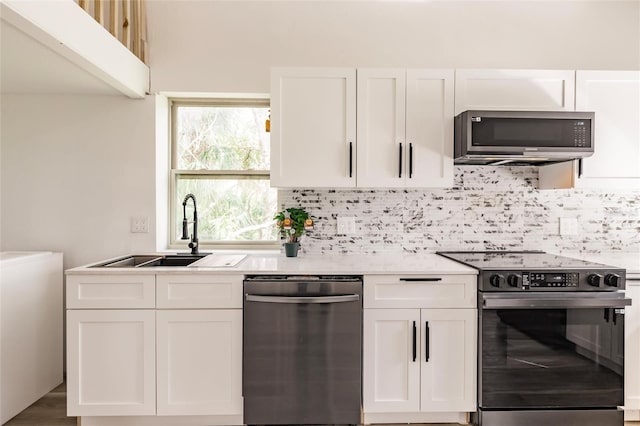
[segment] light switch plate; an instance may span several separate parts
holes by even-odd
[[[130,218],[130,233],[149,233],[149,217],[135,216]]]
[[[560,218],[560,235],[563,236],[573,235],[577,235],[579,231],[579,227],[578,222],[576,218]]]
[[[340,217],[337,217],[337,234],[344,235],[348,234],[352,234],[356,232],[355,223],[355,217],[349,217],[344,216]]]

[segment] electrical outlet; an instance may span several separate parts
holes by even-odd
[[[577,235],[579,231],[579,227],[578,222],[576,218],[560,218],[560,235],[563,236],[573,235]]]
[[[130,233],[149,233],[149,217],[135,216],[130,218]]]
[[[337,234],[344,235],[349,234],[353,234],[356,232],[355,221],[355,217],[337,217]]]

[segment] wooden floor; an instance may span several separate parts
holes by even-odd
[[[76,426],[77,422],[75,417],[66,417],[66,386],[63,384],[52,391],[26,409],[8,422],[3,426]],[[625,422],[625,426],[640,426],[640,422]],[[401,425],[385,425],[388,426],[408,426],[405,424]],[[427,426],[440,426],[434,424],[424,425]],[[450,423],[445,426],[455,426]]]
[[[77,422],[75,417],[66,417],[66,385],[62,384],[20,413],[3,426],[76,426]]]

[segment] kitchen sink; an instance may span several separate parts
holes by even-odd
[[[161,266],[165,267],[178,266],[187,266],[202,258],[207,255],[167,255],[160,258],[154,260],[150,262],[140,265],[140,267],[154,267]]]
[[[180,267],[187,266],[208,255],[203,253],[199,255],[183,254],[161,255],[133,255],[92,266],[94,267],[120,268],[157,267]]]

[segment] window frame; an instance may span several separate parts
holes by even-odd
[[[231,95],[228,97],[192,98],[172,97],[168,99],[169,105],[169,198],[168,249],[183,249],[188,241],[176,238],[176,231],[173,227],[176,223],[180,202],[176,193],[178,179],[184,176],[194,179],[205,179],[209,180],[222,179],[253,179],[270,181],[270,170],[191,170],[177,169],[177,127],[176,123],[177,117],[176,111],[178,107],[188,106],[215,107],[219,106],[238,107],[270,107],[270,99],[266,97],[235,97]],[[213,241],[199,240],[199,248],[203,250],[212,249],[278,249],[280,245],[280,239],[276,236],[276,240],[262,241]],[[279,193],[275,206],[279,205]]]

